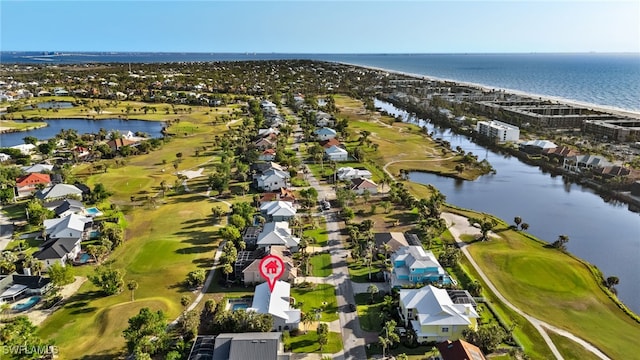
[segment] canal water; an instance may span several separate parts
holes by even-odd
[[[153,137],[161,137],[161,131],[165,123],[157,121],[131,120],[117,119],[101,119],[97,120],[87,119],[52,119],[50,120],[43,120],[48,126],[27,131],[0,134],[0,147],[8,147],[18,145],[24,143],[23,139],[28,136],[32,136],[42,140],[46,140],[54,137],[63,129],[75,129],[79,134],[92,133],[98,133],[101,128],[107,131],[118,131],[123,132],[127,131],[138,132],[143,132]]]
[[[515,216],[519,216],[530,225],[528,232],[545,241],[553,243],[561,233],[569,236],[568,249],[571,253],[597,266],[605,276],[619,276],[620,284],[616,286],[619,298],[636,313],[640,313],[640,283],[637,279],[640,274],[640,215],[629,211],[626,204],[605,201],[591,189],[564,181],[563,176],[552,176],[536,167],[523,163],[517,158],[493,152],[471,141],[468,137],[456,134],[447,129],[436,128],[432,123],[414,117],[389,103],[376,100],[375,106],[411,122],[427,127],[429,132],[435,132],[434,136],[449,141],[454,149],[459,146],[466,152],[471,151],[481,159],[487,159],[496,171],[496,175],[485,175],[474,181],[464,181],[422,172],[412,172],[409,177],[412,182],[435,185],[446,197],[446,202],[461,207],[492,214],[512,223]]]

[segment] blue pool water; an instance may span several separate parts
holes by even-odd
[[[88,208],[84,210],[89,214],[95,215],[99,213],[100,213],[99,209],[98,209],[95,207],[90,207],[92,208]]]
[[[236,311],[237,310],[246,310],[248,308],[248,304],[242,303],[237,303],[232,305],[232,310]]]
[[[99,237],[100,236],[100,232],[98,231],[91,231],[90,233],[90,237],[91,239],[95,239]]]
[[[12,309],[18,311],[24,311],[29,309],[36,305],[40,300],[41,298],[38,296],[34,296],[30,298],[27,302],[19,304],[13,306]]]
[[[77,262],[82,263],[82,264],[86,263],[91,259],[91,255],[90,255],[87,253],[81,253],[79,257]]]

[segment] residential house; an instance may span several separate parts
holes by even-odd
[[[327,149],[334,145],[339,147],[342,148],[343,148],[343,146],[341,142],[335,138],[332,138],[327,140],[321,141],[319,142],[321,146],[325,149]]]
[[[65,217],[43,220],[44,232],[49,239],[64,238],[81,238],[85,237],[85,230],[92,225],[92,218],[79,215],[73,213]]]
[[[479,316],[472,304],[454,304],[445,290],[429,285],[419,289],[401,289],[399,299],[401,320],[405,326],[411,326],[416,333],[418,342],[439,342],[458,339],[462,337],[462,332],[467,329],[477,330],[477,320]]]
[[[84,192],[76,186],[68,184],[56,184],[41,190],[36,191],[35,197],[41,200],[46,201],[76,196],[81,198]]]
[[[290,177],[289,173],[278,170],[272,169],[264,172],[263,174],[256,178],[256,183],[258,188],[264,191],[273,191],[277,190],[281,188],[287,188]]]
[[[406,285],[437,283],[447,285],[452,283],[451,278],[440,264],[432,252],[424,249],[420,246],[402,246],[391,257],[393,268],[391,276],[391,284],[395,287],[400,287]]]
[[[275,222],[280,221],[288,221],[296,215],[297,211],[292,202],[282,201],[271,201],[260,204],[260,211],[267,221],[271,221]]]
[[[54,165],[45,164],[43,163],[38,163],[40,164],[35,164],[30,166],[26,166],[22,168],[23,172],[30,173],[34,173],[51,172],[53,171]]]
[[[283,274],[280,279],[289,282],[294,282],[297,277],[297,269],[294,264],[291,252],[285,246],[274,245],[260,250],[260,254],[255,258],[241,270],[243,282],[246,285],[262,283],[266,281],[260,274],[259,264],[263,257],[267,255],[274,255],[280,257],[283,261],[285,265],[285,269]]]
[[[29,155],[35,150],[36,146],[32,144],[21,144],[19,145],[12,146],[9,148],[18,150],[24,155]]]
[[[63,266],[65,266],[67,262],[76,259],[81,250],[81,238],[71,238],[55,238],[45,241],[40,250],[34,253],[33,257],[43,262],[46,268],[47,268],[55,263],[59,263]]]
[[[260,248],[267,247],[273,245],[282,245],[287,247],[293,252],[297,252],[300,238],[293,236],[293,235],[289,227],[289,223],[285,221],[280,221],[278,222],[269,222],[265,224],[262,231],[257,238],[257,247]]]
[[[578,151],[565,146],[558,146],[560,147],[544,149],[542,150],[542,154],[548,155],[549,157],[558,159],[560,162],[564,161],[564,158],[569,157],[580,155]]]
[[[256,178],[264,173],[269,170],[275,170],[284,171],[283,167],[280,165],[274,162],[254,162],[254,163],[250,165],[250,171],[255,174],[257,174],[253,177]]]
[[[11,156],[7,154],[3,153],[0,153],[0,162],[6,162],[10,160],[11,160]]]
[[[107,141],[107,145],[109,146],[112,151],[119,151],[122,147],[127,146],[134,146],[138,144],[139,142],[138,140],[134,140],[123,138],[116,138],[118,139],[114,139]]]
[[[49,174],[35,173],[27,173],[29,174],[20,177],[16,179],[16,186],[15,186],[17,197],[25,197],[31,195],[38,190],[38,187],[44,187],[48,186],[51,182],[51,178]]]
[[[448,340],[437,344],[438,349],[442,360],[487,360],[482,351],[478,347],[463,340],[459,339],[453,342]]]
[[[251,332],[249,333],[223,333],[216,336],[209,335],[199,336],[195,339],[189,354],[188,360],[285,360],[290,358],[284,352],[284,347],[281,341],[282,333],[278,332]]]
[[[258,156],[258,160],[263,161],[271,161],[275,160],[276,156],[276,150],[274,149],[266,149]]]
[[[50,279],[39,276],[26,275],[15,273],[0,279],[0,303],[10,303],[27,296],[36,295],[45,295],[53,286]]]
[[[289,189],[284,188],[280,188],[279,191],[272,192],[268,193],[263,193],[259,201],[261,204],[265,202],[274,201],[285,201],[295,203],[296,197],[293,191]]]
[[[331,161],[347,161],[348,159],[348,152],[340,147],[335,145],[333,145],[328,148],[325,149],[325,158],[326,158]]]
[[[378,254],[388,254],[397,252],[401,247],[406,247],[410,245],[402,232],[388,232],[384,233],[374,233],[374,241]]]
[[[274,319],[274,331],[293,330],[298,329],[301,315],[301,310],[291,308],[290,301],[290,289],[291,285],[285,281],[277,280],[275,283],[272,291],[270,291],[269,286],[266,282],[256,286],[252,304],[246,311],[253,311],[264,314],[270,314]]]
[[[583,172],[587,170],[598,170],[596,169],[615,165],[601,156],[591,155],[577,155],[575,156],[565,157],[563,164],[563,169],[569,172],[578,173]]]
[[[350,190],[357,194],[361,195],[366,191],[372,194],[377,194],[378,191],[376,183],[369,179],[363,178],[351,179]]]
[[[56,216],[60,218],[68,216],[72,214],[82,214],[86,211],[84,205],[80,201],[72,199],[64,199],[50,202],[43,204],[43,207],[54,212]]]
[[[275,128],[270,127],[270,128],[263,129],[259,129],[258,132],[258,136],[263,137],[267,137],[273,134],[277,135],[279,134],[279,130]]]
[[[253,143],[256,148],[263,151],[267,149],[275,149],[276,145],[276,141],[274,140],[270,140],[270,139],[266,137],[258,140]]]
[[[371,172],[365,169],[355,169],[351,167],[340,167],[336,172],[336,178],[341,181],[351,180],[359,178],[363,178],[370,179],[372,176]]]
[[[539,154],[546,150],[550,149],[549,150],[557,148],[556,144],[550,141],[546,140],[533,140],[520,143],[519,146],[519,150],[530,154]]]
[[[325,127],[323,127],[314,131],[314,133],[319,141],[329,140],[330,139],[334,138],[337,136],[337,132],[333,129]]]
[[[315,113],[315,118],[316,126],[321,127],[328,127],[333,126],[335,125],[335,121],[333,117],[329,114],[325,112],[319,111]]]

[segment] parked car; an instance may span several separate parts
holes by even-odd
[[[331,206],[329,202],[328,201],[324,201],[322,206],[323,206],[324,211],[325,210],[330,210],[331,208]]]

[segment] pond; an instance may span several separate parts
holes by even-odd
[[[36,104],[36,108],[41,109],[65,109],[74,107],[74,106],[71,102],[55,101],[50,101],[46,102],[43,102]],[[34,109],[33,105],[28,105],[23,108],[26,110]]]
[[[129,131],[136,132],[143,132],[153,137],[162,137],[161,131],[165,124],[164,122],[156,121],[113,119],[102,119],[98,120],[88,119],[52,119],[43,121],[49,125],[48,126],[27,131],[0,134],[0,147],[8,147],[23,144],[25,137],[32,136],[42,140],[46,140],[55,137],[61,130],[74,129],[80,134],[91,133],[98,133],[100,129],[104,129],[108,131],[117,130],[121,132]]]
[[[518,158],[496,153],[473,142],[465,136],[455,134],[448,129],[439,128],[427,121],[418,119],[386,102],[376,101],[375,105],[391,114],[402,116],[404,120],[426,126],[429,132],[435,132],[434,136],[450,141],[452,149],[459,145],[466,152],[471,151],[481,159],[487,159],[498,172],[494,175],[485,175],[474,181],[464,181],[422,172],[412,172],[409,176],[410,180],[420,183],[433,185],[445,195],[448,203],[461,207],[496,215],[510,224],[517,215],[530,225],[528,232],[545,241],[554,242],[561,233],[569,236],[568,250],[573,254],[597,266],[605,276],[618,276],[621,282],[617,287],[619,298],[636,313],[640,313],[640,283],[636,279],[640,270],[640,215],[629,211],[626,204],[605,201],[591,189],[567,181],[561,176],[552,176],[536,167],[521,162]]]

